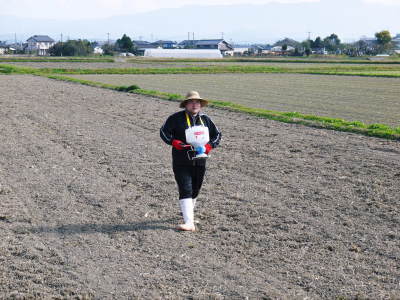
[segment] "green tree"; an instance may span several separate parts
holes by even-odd
[[[284,38],[284,39],[277,41],[274,45],[273,43],[273,47],[276,46],[282,46],[286,44],[288,46],[294,47],[295,48],[300,46],[302,44],[297,41],[289,38]]]
[[[323,43],[327,51],[335,52],[336,51],[340,48],[341,44],[341,40],[339,38],[336,34],[332,33],[331,35],[324,38]]]
[[[283,44],[281,47],[282,51],[282,55],[286,55],[286,52],[288,48],[288,45],[287,44]]]
[[[52,46],[49,50],[50,55],[57,56],[86,56],[90,55],[93,51],[92,47],[90,42],[86,40],[82,40],[78,39],[80,40],[69,40],[66,42],[59,42]]]
[[[114,44],[107,44],[109,43],[102,45],[103,52],[104,50],[104,55],[114,55],[116,51],[116,48]]]
[[[301,53],[298,47],[297,46],[294,50],[294,53],[293,51],[292,56],[303,56],[303,55],[302,51]]]
[[[311,41],[311,48],[316,49],[320,49],[324,47],[324,45],[322,40],[319,36],[314,40],[316,41]]]
[[[133,43],[130,37],[125,34],[124,34],[121,39],[118,39],[115,44],[117,50],[124,52],[129,52],[133,53],[135,52],[135,48]]]
[[[391,49],[392,47],[392,42],[391,44],[392,39],[389,31],[387,30],[383,30],[383,31],[375,33],[375,36],[377,40],[378,47],[378,51],[385,52]]]

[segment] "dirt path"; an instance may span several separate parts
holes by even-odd
[[[124,299],[137,296],[149,298],[178,296],[244,298],[302,298],[315,299],[340,297],[399,298],[400,258],[400,144],[379,139],[279,123],[222,110],[206,109],[223,132],[222,146],[210,158],[207,178],[196,213],[200,222],[199,231],[193,234],[176,232],[173,227],[179,220],[177,194],[170,165],[170,150],[158,137],[158,130],[167,116],[177,110],[177,103],[30,76],[0,76],[0,135],[2,139],[0,146],[0,298],[65,296],[80,295],[97,298]]]

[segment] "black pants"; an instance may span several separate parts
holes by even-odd
[[[173,170],[175,177],[179,190],[179,199],[190,198],[196,198],[198,195],[202,185],[205,173],[206,167],[204,166],[173,166]]]

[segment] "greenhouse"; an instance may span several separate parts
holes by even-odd
[[[218,49],[146,49],[144,53],[144,57],[155,57],[176,58],[221,58],[223,57],[221,53]]]

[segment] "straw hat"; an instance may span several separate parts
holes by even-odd
[[[207,106],[208,105],[208,101],[201,98],[198,92],[196,91],[191,91],[187,93],[185,100],[183,100],[180,104],[180,108],[184,108],[186,105],[188,101],[193,100],[200,100],[201,107]]]

